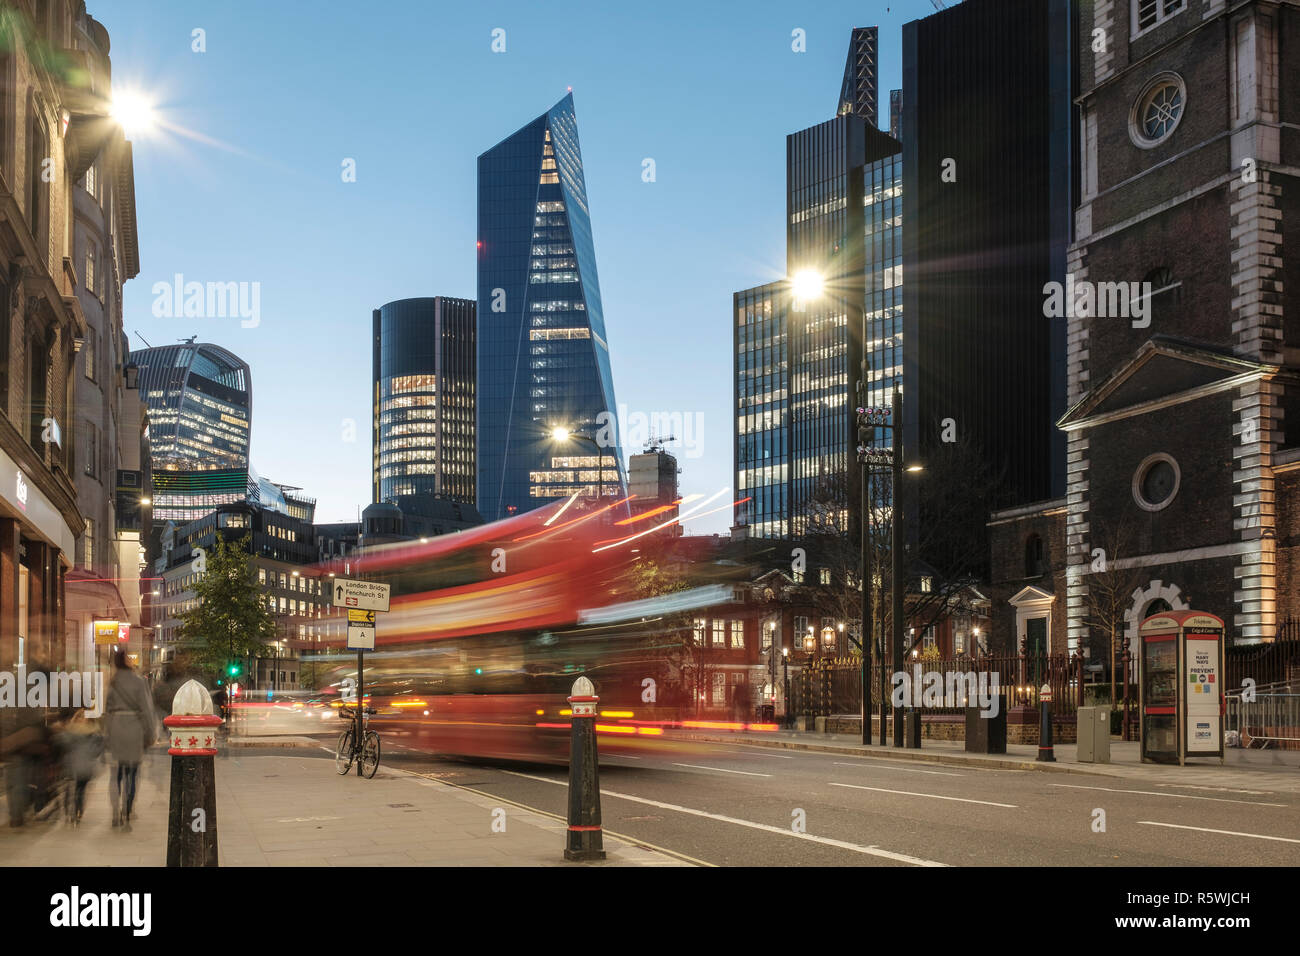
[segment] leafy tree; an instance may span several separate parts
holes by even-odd
[[[195,587],[196,606],[182,615],[178,635],[192,650],[193,660],[211,674],[222,673],[227,662],[261,655],[276,637],[276,625],[264,603],[257,585],[249,551],[250,536],[231,543],[218,534],[212,551],[204,557],[206,568]]]

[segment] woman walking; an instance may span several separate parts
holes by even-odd
[[[151,696],[144,680],[132,670],[123,651],[117,648],[113,655],[114,673],[106,696],[105,715],[108,748],[116,765],[110,781],[110,793],[113,809],[113,826],[121,826],[128,831],[136,792],[139,766],[145,751],[155,741],[156,727]]]

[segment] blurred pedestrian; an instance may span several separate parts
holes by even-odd
[[[86,787],[95,774],[100,758],[104,751],[104,740],[96,721],[87,717],[84,709],[78,709],[66,714],[55,736],[55,744],[60,754],[64,774],[71,792],[67,808],[67,820],[74,826],[79,824],[84,813]]]
[[[10,825],[17,828],[24,825],[28,808],[34,806],[38,812],[44,806],[43,781],[46,775],[45,768],[50,758],[50,744],[44,709],[24,706],[11,709],[0,733],[0,756],[5,760],[5,778]]]
[[[119,647],[113,654],[114,671],[106,697],[105,716],[107,745],[115,765],[110,782],[110,793],[113,811],[113,825],[129,830],[138,779],[138,770],[146,749],[154,743],[157,727],[150,692],[144,680],[132,670],[124,652]]]

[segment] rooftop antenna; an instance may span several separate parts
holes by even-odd
[[[186,338],[179,339],[176,341],[186,344],[194,344],[197,338],[197,335],[194,335],[186,339]]]

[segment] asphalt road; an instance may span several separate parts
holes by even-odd
[[[1258,789],[1185,787],[1119,777],[976,768],[731,744],[645,741],[632,755],[603,758],[600,778],[604,829],[700,863],[723,866],[819,865],[832,866],[1294,866],[1300,864],[1300,795]],[[384,766],[421,774],[560,817],[566,812],[567,769],[549,766],[481,763],[424,754],[385,739]]]

